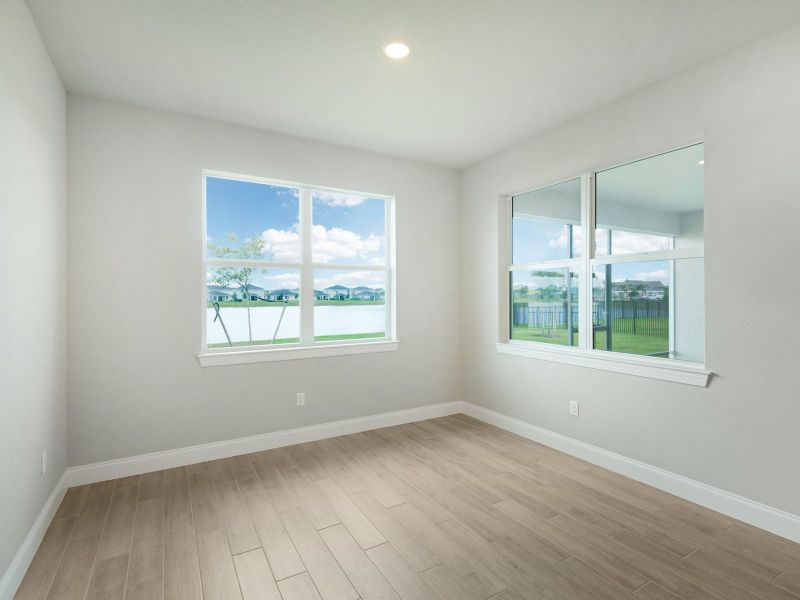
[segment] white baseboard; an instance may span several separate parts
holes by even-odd
[[[218,442],[199,445],[67,468],[69,486],[81,485],[202,462],[354,433],[454,414],[462,412],[462,402],[450,402],[343,420]]]
[[[0,600],[11,600],[16,592],[47,530],[51,521],[63,498],[67,488],[67,475],[65,471],[55,486],[5,573],[0,580]]]
[[[463,402],[463,412],[467,415],[615,472],[734,518],[793,541],[800,542],[800,516],[772,507],[630,458],[548,430],[500,413],[468,402]]]

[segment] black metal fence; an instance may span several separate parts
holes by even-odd
[[[569,320],[569,304],[565,302],[539,303],[533,302],[514,302],[513,307],[513,325],[547,329],[567,327]],[[577,303],[572,306],[572,324],[576,329],[578,322],[578,308]]]
[[[614,300],[607,310],[605,302],[593,302],[593,322],[596,329],[605,328],[610,318],[612,332],[662,337],[669,336],[669,304],[667,300]],[[567,327],[569,320],[569,304],[565,302],[540,303],[534,302],[514,302],[512,313],[513,325],[517,327],[523,326],[546,329]],[[577,328],[579,316],[577,303],[572,305],[572,326]]]
[[[669,337],[669,304],[667,300],[614,300],[607,311],[605,303],[601,302],[593,303],[593,322],[596,328],[605,328],[610,317],[612,332],[660,337]]]

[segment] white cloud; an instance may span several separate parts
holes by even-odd
[[[549,239],[548,244],[550,248],[567,248],[569,241],[568,231],[567,227],[563,227],[559,234],[552,233],[548,233],[547,236]],[[573,245],[576,250],[580,248],[581,242],[581,227],[573,227]]]
[[[669,273],[667,269],[658,269],[652,271],[644,272],[640,272],[635,274],[634,279],[644,281],[660,281],[666,285],[669,280]]]
[[[264,252],[271,255],[272,260],[290,262],[294,262],[299,260],[301,251],[300,244],[300,236],[298,230],[299,226],[296,224],[289,230],[268,229],[261,233],[261,238],[264,243]]]
[[[320,201],[329,206],[340,207],[352,207],[362,204],[367,198],[365,197],[344,193],[321,190],[314,190],[313,195],[314,199]]]
[[[368,259],[379,253],[383,245],[383,237],[372,234],[365,238],[354,232],[336,227],[328,229],[322,225],[314,225],[312,229],[313,258],[314,262],[329,263],[342,259],[357,259],[361,260]]]
[[[665,250],[669,248],[669,237],[615,230],[613,233],[612,243],[612,247],[614,254],[638,253]]]
[[[612,280],[616,283],[626,282],[626,280],[641,281],[659,281],[668,286],[669,278],[669,271],[666,269],[657,269],[651,271],[643,272],[639,272],[627,277],[615,278]]]
[[[375,255],[381,254],[383,246],[383,237],[372,234],[366,237],[345,229],[334,227],[329,229],[322,225],[313,225],[312,230],[313,260],[319,263],[330,263],[340,260],[356,260],[360,262],[367,261],[371,264],[382,264],[383,258]],[[276,261],[294,262],[300,259],[301,252],[299,227],[296,223],[290,230],[267,229],[261,234],[261,238],[264,242],[264,252]]]
[[[268,289],[277,289],[281,288],[294,289],[300,287],[300,273],[278,273],[273,275],[268,272],[266,277],[266,281]]]

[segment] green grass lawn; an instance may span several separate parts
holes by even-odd
[[[525,326],[513,327],[513,339],[517,340],[530,341],[561,345],[568,345],[568,337],[566,327],[552,329],[532,328]],[[574,335],[574,344],[578,346],[579,340],[579,336],[576,331]]]
[[[220,308],[270,307],[282,307],[284,302],[278,301],[274,302],[258,301],[219,301]],[[383,305],[385,301],[379,300],[315,300],[315,306],[328,306],[371,305]],[[287,301],[287,306],[299,306],[299,300]],[[207,306],[213,309],[213,304],[209,302]]]
[[[385,336],[385,332],[372,332],[370,333],[344,334],[340,335],[315,336],[315,341],[328,341],[347,340],[360,339],[381,338]]]
[[[669,341],[667,336],[642,335],[636,335],[628,333],[612,332],[612,350],[616,352],[621,352],[642,355],[668,352],[669,348]],[[597,331],[595,334],[595,348],[601,349],[605,349],[605,331]]]
[[[637,335],[628,333],[612,332],[612,351],[642,355],[667,352],[669,348],[668,336]],[[530,328],[526,326],[513,327],[512,339],[562,345],[568,345],[567,328],[552,329]],[[605,332],[598,330],[595,334],[595,348],[605,349]],[[579,337],[575,333],[574,344],[578,345]]]
[[[362,339],[381,338],[385,336],[384,332],[371,332],[369,333],[343,334],[341,335],[315,336],[315,341],[328,341],[349,340]],[[234,342],[233,347],[272,345],[272,340],[253,340],[252,342],[248,341]],[[280,338],[275,340],[275,345],[282,344],[288,344],[299,343],[299,338]],[[219,348],[230,347],[228,342],[208,344],[208,348]]]

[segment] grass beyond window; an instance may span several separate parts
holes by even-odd
[[[324,336],[319,336],[315,337],[315,341],[326,341],[349,340],[381,338],[385,336],[385,332],[371,332],[369,333],[362,333]],[[233,343],[233,347],[273,345],[272,340],[253,340],[252,342],[248,341],[238,342]],[[294,344],[299,343],[299,338],[280,338],[275,340],[274,344]],[[229,344],[225,343],[208,344],[208,348],[218,348],[231,347]]]
[[[612,331],[612,351],[632,354],[643,355],[669,352],[669,341],[667,336],[656,335],[634,334],[616,330],[616,322],[614,331]],[[513,339],[518,340],[561,345],[567,345],[567,327],[547,329],[522,327],[513,327]],[[595,334],[595,349],[605,349],[605,332],[599,329]],[[621,324],[621,328],[625,328],[628,324]],[[576,333],[575,338],[577,344],[578,337]]]
[[[612,351],[640,355],[663,353],[669,352],[669,341],[667,336],[655,336],[624,333],[612,332]],[[605,332],[600,330],[595,333],[595,348],[605,350]]]
[[[547,328],[540,328],[538,327],[530,328],[526,326],[513,327],[513,332],[512,339],[516,340],[529,341],[561,345],[568,345],[568,334],[567,327]],[[574,335],[574,344],[579,345],[579,336],[577,332]]]

